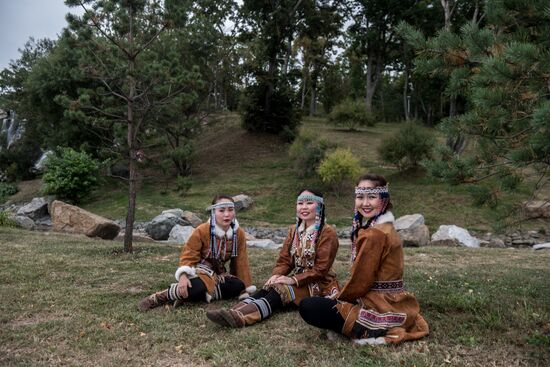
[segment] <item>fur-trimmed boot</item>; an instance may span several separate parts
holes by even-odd
[[[168,303],[176,301],[180,299],[179,295],[177,291],[177,283],[173,283],[168,289],[154,293],[140,300],[138,304],[138,311],[143,312],[164,305]]]
[[[207,318],[218,325],[235,328],[240,328],[252,325],[270,316],[271,312],[271,307],[265,298],[257,299],[248,298],[229,309],[224,309],[212,310],[207,312]]]

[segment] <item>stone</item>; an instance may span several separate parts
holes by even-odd
[[[61,232],[78,233],[84,234],[89,237],[99,237],[105,239],[114,239],[118,234],[121,228],[115,222],[87,211],[81,208],[56,200],[51,204],[51,214],[53,230]]]
[[[184,224],[189,224],[195,228],[202,224],[203,222],[200,217],[196,214],[190,211],[183,211],[182,216],[181,215],[183,222],[184,220]]]
[[[550,217],[550,200],[533,200],[531,201],[527,201],[523,203],[523,209],[524,215],[528,218],[546,218]]]
[[[283,244],[277,244],[273,241],[268,239],[264,239],[260,240],[255,240],[247,241],[248,248],[249,247],[255,248],[270,249],[278,249],[283,246],[281,245]]]
[[[155,240],[167,240],[173,227],[177,224],[183,225],[186,224],[182,219],[181,214],[184,212],[180,209],[172,209],[164,211],[159,215],[152,219],[152,221],[147,224],[145,230],[149,236]]]
[[[256,240],[257,238],[251,234],[247,232],[245,232],[245,237],[247,241],[252,240]]]
[[[542,244],[537,244],[533,246],[534,251],[535,250],[550,249],[550,243],[540,243]]]
[[[11,219],[14,220],[18,227],[20,227],[26,229],[31,230],[35,228],[35,224],[33,220],[26,216],[22,215],[14,215],[16,216],[11,216]]]
[[[184,226],[177,224],[171,230],[167,241],[170,243],[180,244],[181,245],[185,244],[191,235],[195,227],[191,226]]]
[[[430,239],[429,229],[426,225],[422,224],[416,226],[405,229],[398,231],[398,235],[399,234],[403,242],[403,247],[416,247],[425,246],[429,243]]]
[[[439,244],[438,241],[449,241],[449,240],[458,242],[462,246],[476,248],[480,246],[480,243],[478,239],[470,235],[467,230],[457,226],[453,225],[441,225],[437,231],[433,234],[431,240],[430,245],[444,245],[443,243]]]
[[[42,197],[36,197],[38,198],[33,198],[31,202],[27,204],[22,207],[17,211],[17,215],[26,216],[33,220],[46,216],[48,213],[48,202],[46,198]]]
[[[157,242],[154,240],[145,233],[140,231],[134,231],[132,235],[132,242],[141,242],[152,243]],[[116,242],[117,241],[123,242],[125,234],[123,230],[119,232],[119,233],[115,238]]]
[[[235,203],[235,207],[237,211],[249,208],[253,203],[253,199],[249,196],[244,194],[240,194],[232,197]]]
[[[424,218],[422,214],[410,214],[412,215],[407,215],[400,217],[396,220],[394,225],[396,230],[398,231],[406,229],[412,228],[426,224]]]

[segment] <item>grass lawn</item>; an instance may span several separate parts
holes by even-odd
[[[416,293],[425,317],[431,328],[431,334],[421,341],[381,347],[357,347],[344,340],[334,342],[327,340],[325,333],[304,323],[296,312],[281,313],[258,325],[240,330],[223,329],[209,322],[204,315],[207,308],[231,305],[229,301],[184,306],[175,310],[159,309],[143,314],[137,312],[136,305],[140,298],[172,283],[179,250],[178,246],[158,244],[136,244],[137,253],[132,255],[119,253],[123,244],[52,233],[32,232],[0,227],[0,366],[56,366],[60,365],[107,366],[355,366],[550,366],[550,291],[547,283],[550,278],[550,251],[449,248],[407,248],[405,281],[408,289]],[[268,277],[278,252],[270,250],[249,249],[252,271],[257,286]],[[336,270],[343,281],[347,276],[349,248],[341,248],[336,260]]]
[[[245,225],[268,226],[284,226],[294,221],[294,201],[298,190],[306,186],[320,187],[320,183],[312,179],[301,179],[297,177],[288,154],[288,146],[272,136],[250,134],[240,128],[238,115],[227,115],[219,118],[217,123],[207,127],[197,142],[197,157],[192,178],[194,184],[186,195],[180,196],[175,190],[175,179],[161,172],[154,163],[144,169],[145,176],[139,189],[137,201],[137,220],[149,220],[163,210],[176,207],[201,213],[216,193],[227,193],[233,195],[244,193],[251,195],[256,202],[250,210],[239,213],[239,221]],[[325,123],[325,118],[306,118],[301,127],[302,131],[311,131],[344,147],[349,147],[360,160],[365,172],[385,174],[390,184],[394,206],[394,214],[398,216],[415,213],[423,214],[432,232],[442,224],[455,224],[473,230],[484,231],[491,230],[494,214],[489,209],[473,207],[471,198],[465,186],[449,186],[430,179],[422,171],[401,173],[379,161],[376,150],[383,140],[398,130],[401,125],[396,123],[380,123],[375,126],[352,132],[341,130]],[[109,181],[82,205],[85,209],[112,219],[125,218],[127,205],[127,185],[118,181]],[[328,217],[330,222],[340,227],[349,227],[351,223],[353,196],[351,188],[339,197],[325,190]],[[530,194],[525,187],[515,193],[503,196],[504,202],[517,203],[527,199]],[[550,220],[534,220],[522,225],[526,228],[543,228],[549,224]]]

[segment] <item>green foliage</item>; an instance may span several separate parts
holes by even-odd
[[[11,219],[9,214],[11,214],[6,210],[0,210],[0,227],[16,227],[17,225],[17,223],[12,219]],[[3,201],[1,200],[0,200],[1,203]]]
[[[497,196],[497,192],[493,189],[487,186],[483,185],[472,185],[468,187],[468,190],[473,199],[474,205],[480,207],[486,205],[492,208],[496,208],[498,203]]]
[[[0,182],[0,203],[3,203],[9,196],[13,195],[18,192],[18,188],[15,185],[3,182]]]
[[[61,198],[77,202],[91,193],[94,188],[98,185],[99,166],[98,162],[85,153],[76,151],[71,148],[60,148],[56,154],[48,157],[45,166],[43,178],[45,192],[49,194],[53,194]]]
[[[192,186],[192,181],[191,177],[187,176],[182,176],[178,175],[176,179],[176,190],[179,194],[183,196],[184,195],[189,191]]]
[[[291,94],[287,87],[280,88],[270,91],[268,84],[258,83],[249,87],[245,92],[241,101],[242,125],[247,131],[254,132],[263,132],[278,135],[287,141],[292,141],[295,137],[297,128],[300,121],[300,114],[298,110],[294,108]]]
[[[323,159],[317,171],[320,177],[323,182],[332,186],[336,193],[340,193],[346,183],[356,178],[361,171],[361,168],[358,160],[349,149],[339,148],[328,154],[325,159]]]
[[[358,100],[345,99],[345,101],[335,106],[329,116],[329,122],[346,128],[351,131],[355,130],[359,127],[368,126],[374,126],[376,122],[375,116],[370,112],[367,111],[364,101]]]
[[[471,158],[462,158],[453,152],[448,146],[438,145],[435,149],[433,159],[424,161],[423,164],[427,169],[431,176],[442,180],[450,184],[455,185],[462,183],[469,182],[473,180],[476,165],[476,161]]]
[[[327,150],[337,147],[336,144],[330,142],[326,139],[319,139],[312,133],[302,133],[294,141],[289,148],[289,155],[294,163],[294,168],[298,177],[304,178],[313,176],[316,172],[319,165],[325,156]]]
[[[405,170],[409,168],[417,167],[422,160],[430,158],[435,142],[434,134],[430,131],[419,124],[407,122],[403,127],[388,139],[384,140],[378,149],[378,153],[382,160],[393,165],[397,166],[399,170]]]

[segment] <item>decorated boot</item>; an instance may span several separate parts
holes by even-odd
[[[163,291],[157,292],[146,297],[141,300],[138,304],[138,311],[143,312],[161,306],[168,303],[176,301],[182,299],[179,295],[177,288],[178,284],[174,283],[167,289]]]
[[[212,310],[207,312],[207,318],[213,322],[221,326],[236,328],[240,328],[252,325],[270,316],[271,312],[271,307],[267,301],[264,298],[260,299],[247,298],[230,309],[226,309]]]

